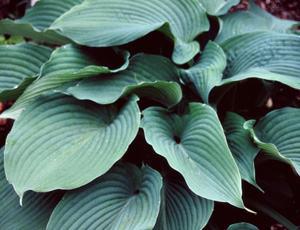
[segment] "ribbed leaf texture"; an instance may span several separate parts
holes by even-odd
[[[140,96],[147,96],[154,100],[158,101],[167,106],[171,106],[178,103],[181,100],[182,96],[181,88],[179,84],[179,70],[174,66],[170,60],[164,57],[156,55],[138,54],[131,58],[129,67],[125,70],[112,75],[103,75],[91,78],[88,78],[81,81],[75,86],[72,86],[63,92],[82,100],[91,100],[100,104],[110,104],[127,95],[134,92],[136,94]]]
[[[55,30],[59,30],[76,42],[83,45],[101,47],[114,46],[124,44],[135,40],[155,30],[160,29],[174,40],[174,50],[172,58],[175,63],[180,64],[184,64],[194,57],[199,51],[199,42],[193,41],[196,36],[203,32],[208,30],[209,24],[205,11],[201,4],[196,0],[184,1],[186,0],[177,0],[173,1],[169,0],[164,1],[156,0],[147,1],[139,0],[134,1],[128,0],[86,0],[84,3],[73,8],[55,21],[50,28]],[[169,27],[160,28],[167,23]]]
[[[48,221],[52,212],[57,204],[63,196],[64,192],[38,193],[33,192],[29,192],[24,200],[23,206],[20,206],[18,197],[13,188],[7,181],[5,177],[3,157],[4,147],[0,151],[0,223],[1,229],[6,230],[13,230],[36,229],[45,229]]]
[[[293,33],[293,28],[300,24],[300,22],[289,20],[281,19],[276,17],[264,10],[257,6],[253,0],[250,0],[250,6],[248,11],[239,11],[232,13],[227,14],[220,18],[222,26],[217,37],[216,36],[215,42],[220,43],[232,37],[243,34],[256,31],[273,31],[283,33]]]
[[[156,107],[151,107],[143,111],[144,116],[141,125],[145,133],[146,141],[154,147],[155,152],[165,157],[171,167],[181,173],[190,189],[198,195],[208,199],[224,202],[228,202],[235,206],[243,208],[243,203],[241,199],[241,178],[236,164],[228,147],[223,130],[216,113],[210,106],[199,103],[190,103],[190,114],[181,117],[162,108]]]
[[[209,94],[212,88],[221,82],[223,76],[222,74],[226,66],[226,57],[221,47],[213,42],[209,41],[204,50],[199,60],[190,68],[186,70],[181,69],[181,74],[182,78],[185,83],[193,88],[201,97],[205,103],[209,104]]]
[[[59,0],[61,1],[53,0],[48,0],[46,1],[40,1],[35,4],[32,8],[28,10],[23,18],[19,20],[12,21],[7,19],[0,21],[0,34],[10,34],[22,36],[41,42],[41,41],[50,43],[59,44],[66,44],[72,41],[54,30],[49,30],[49,26],[59,17],[74,6],[83,2],[83,0]]]
[[[163,177],[163,186],[161,192],[161,203],[160,212],[154,230],[170,230],[168,229],[177,230],[188,230],[203,229],[207,223],[210,218],[213,211],[214,204],[213,201],[208,200],[198,196],[191,191],[187,186],[183,178],[177,173],[172,170],[172,173]]]
[[[221,43],[221,45],[227,57],[227,65],[222,83],[223,84],[243,80],[249,78],[257,78],[280,82],[296,89],[300,89],[300,39],[297,35],[276,33],[268,31],[269,32],[254,32],[236,36]]]
[[[138,97],[133,95],[127,103],[121,107],[115,104],[110,106],[102,106],[91,102],[79,101],[69,96],[58,94],[49,93],[42,96],[33,101],[26,109],[15,123],[10,133],[7,138],[5,153],[5,170],[7,178],[13,185],[16,192],[21,198],[26,191],[30,190],[44,192],[59,189],[73,189],[88,183],[97,177],[105,173],[115,162],[121,158],[136,135],[139,127],[140,119],[140,113],[137,103]]]
[[[65,83],[103,73],[108,73],[117,72],[126,68],[129,63],[129,53],[125,51],[117,50],[116,51],[103,49],[99,51],[96,57],[93,57],[91,51],[71,45],[66,45],[53,52],[49,61],[42,66],[40,73],[40,77],[32,83],[18,99],[10,109],[1,114],[1,117],[16,119],[19,117],[24,108],[34,99],[50,90],[58,87]],[[112,57],[116,63],[121,63],[120,66],[113,66],[108,68],[106,59],[110,60]]]
[[[246,123],[245,126],[251,133],[254,138],[255,143],[264,151],[270,154],[274,157],[282,160],[293,165],[300,176],[300,109],[292,108],[286,108],[272,111],[264,117],[260,119],[256,125],[253,125],[255,121],[251,120]]]
[[[236,5],[241,1],[239,0],[198,0],[204,7],[208,13],[208,14],[216,16],[222,15],[227,13],[232,6]]]
[[[140,170],[133,164],[119,162],[114,166],[105,174],[88,185],[76,190],[68,192],[55,209],[50,219],[47,230],[83,230],[81,229],[90,230],[126,230],[149,230],[154,227],[159,210],[160,202],[160,190],[162,186],[162,182],[160,174],[153,169],[147,166],[143,166]]]
[[[52,52],[52,49],[45,46],[27,43],[21,43],[17,45],[0,46],[0,101],[13,100],[17,98],[24,90],[38,75],[40,71],[40,67],[49,59]]]
[[[260,189],[256,182],[255,175],[254,160],[259,151],[259,150],[253,142],[250,133],[246,130],[244,128],[245,119],[237,114],[228,112],[224,120],[223,125],[225,132],[226,138],[231,151],[237,164],[239,168],[242,179],[243,179]]]

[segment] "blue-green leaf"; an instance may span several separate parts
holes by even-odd
[[[247,223],[235,223],[237,224],[233,224],[228,227],[227,230],[259,230],[258,228],[251,224]]]
[[[162,186],[161,176],[158,172],[147,166],[143,166],[140,171],[135,165],[120,162],[114,166],[105,174],[88,185],[73,191],[68,192],[64,197],[62,201],[58,204],[50,218],[47,230],[79,230],[83,229],[88,230],[144,230],[153,229],[159,211],[160,201],[160,190]]]
[[[217,16],[222,15],[227,13],[232,6],[236,5],[241,1],[239,0],[199,0],[199,1],[204,7],[208,13],[208,14]]]

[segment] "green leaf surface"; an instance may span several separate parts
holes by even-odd
[[[209,23],[202,5],[196,0],[184,1],[186,0],[177,0],[173,1],[169,0],[164,1],[156,0],[147,1],[139,0],[134,1],[128,0],[86,0],[84,3],[73,8],[55,21],[50,28],[55,30],[57,29],[77,43],[88,46],[103,47],[120,45],[128,43],[146,35],[152,31],[161,29],[165,33],[174,41],[174,51],[172,57],[173,61],[178,64],[184,64],[194,57],[200,50],[199,43],[193,40],[201,33],[209,29]],[[163,26],[167,24],[170,27]]]
[[[223,123],[223,125],[225,132],[228,144],[235,160],[239,168],[240,172],[242,178],[251,184],[260,189],[256,182],[255,175],[254,160],[260,149],[256,147],[252,140],[250,133],[246,130],[244,128],[245,119],[237,114],[228,112]]]
[[[220,45],[222,47],[227,57],[227,66],[224,72],[224,77],[221,84],[226,84],[232,82],[240,81],[249,78],[257,78],[274,81],[277,81],[287,85],[293,88],[300,89],[300,39],[297,35],[276,33],[267,31],[269,32],[256,32],[240,35],[227,40]]]
[[[155,152],[165,157],[171,167],[181,173],[190,189],[198,195],[211,200],[226,202],[238,207],[245,208],[241,199],[241,178],[236,164],[228,147],[223,130],[216,113],[210,106],[199,103],[190,103],[190,114],[181,117],[162,108],[156,107],[151,107],[143,111],[144,116],[141,125],[145,133],[146,141],[154,148]]]
[[[179,83],[179,70],[172,64],[170,60],[164,57],[156,55],[138,54],[130,59],[129,67],[125,70],[112,75],[102,75],[95,77],[82,80],[75,86],[71,87],[63,92],[82,100],[91,100],[100,104],[109,104],[115,102],[120,98],[126,96],[131,93],[134,93],[140,96],[147,96],[154,100],[158,101],[167,106],[171,106],[178,103],[182,97],[182,92]]]
[[[220,43],[232,37],[243,34],[256,31],[273,31],[283,33],[293,33],[293,28],[300,24],[300,22],[278,18],[257,6],[253,0],[250,0],[250,6],[248,11],[238,11],[233,13],[229,13],[225,15],[220,18],[221,28],[218,35],[215,40],[215,42]]]
[[[17,98],[24,90],[37,76],[43,63],[47,61],[52,53],[52,49],[44,46],[28,43],[22,43],[15,45],[10,45],[0,46],[0,101],[13,100]]]
[[[74,6],[83,2],[83,0],[59,0],[61,1],[53,0],[48,0],[46,1],[40,1],[35,4],[31,9],[27,10],[23,18],[14,21],[7,19],[0,21],[0,34],[7,34],[23,36],[34,40],[40,42],[44,42],[58,44],[62,45],[71,42],[71,40],[67,38],[60,33],[56,31],[48,29],[51,24],[59,17]]]
[[[210,218],[213,211],[214,202],[203,198],[198,196],[191,191],[187,186],[185,182],[181,176],[174,176],[174,170],[172,174],[168,174],[163,177],[163,186],[161,192],[161,203],[160,212],[154,230],[170,230],[168,229],[177,230],[188,230],[203,229],[207,223]]]
[[[255,121],[251,120],[245,123],[245,128],[249,130],[253,137],[256,144],[265,152],[276,158],[286,162],[294,166],[298,174],[300,175],[300,109],[292,108],[286,108],[272,111],[264,117],[260,119],[256,125],[254,125]]]
[[[228,227],[227,230],[259,230],[258,228],[251,224],[247,223],[235,223],[237,224],[233,224]]]
[[[47,230],[79,230],[83,229],[88,230],[126,230],[151,230],[155,224],[156,219],[159,212],[160,198],[160,190],[162,186],[161,176],[158,172],[147,166],[142,166],[141,171],[133,164],[119,162],[114,166],[105,174],[88,185],[76,190],[68,192],[55,209],[49,221]]]
[[[115,162],[121,158],[136,135],[139,127],[140,119],[140,113],[137,103],[138,97],[133,95],[125,105],[119,108],[115,104],[110,106],[102,106],[91,102],[83,101],[79,101],[74,98],[60,94],[48,93],[34,100],[24,111],[16,122],[7,138],[5,153],[5,169],[7,178],[21,198],[26,191],[31,190],[39,192],[44,192],[59,189],[73,189],[88,183],[97,177],[105,173]]]
[[[213,42],[209,41],[204,50],[199,60],[190,68],[185,70],[183,68],[181,71],[181,76],[184,82],[185,83],[193,88],[201,97],[206,104],[210,103],[209,102],[209,94],[212,88],[221,82],[223,76],[222,73],[226,66],[226,57],[221,47]]]
[[[29,192],[24,201],[24,205],[20,207],[18,197],[13,188],[8,182],[5,177],[3,157],[4,147],[0,151],[0,223],[1,229],[6,230],[14,230],[37,229],[45,229],[50,216],[56,205],[62,197],[63,192],[53,192],[44,194]]]
[[[99,50],[99,53],[94,58],[88,51],[73,45],[66,45],[53,52],[49,61],[42,66],[39,78],[32,83],[18,99],[10,109],[1,114],[2,117],[17,119],[26,106],[34,99],[48,91],[69,82],[102,73],[111,73],[120,71],[128,67],[129,61],[129,52],[118,50],[115,51],[111,50]],[[117,62],[122,62],[121,66],[113,66],[110,70],[106,65],[108,64],[106,60],[110,60],[112,57],[116,63],[118,59],[122,59]]]
[[[204,7],[209,15],[219,16],[227,13],[232,6],[236,5],[241,1],[239,0],[198,0]]]

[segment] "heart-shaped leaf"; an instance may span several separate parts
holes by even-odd
[[[25,107],[34,99],[48,91],[71,81],[103,73],[108,73],[117,72],[126,68],[129,63],[129,52],[118,50],[99,50],[97,56],[93,57],[89,51],[72,45],[66,45],[53,52],[49,61],[42,66],[39,78],[31,84],[9,110],[5,111],[1,116],[2,117],[17,119]],[[115,66],[110,69],[106,66],[107,63],[105,59],[113,58],[116,63],[122,62],[121,66]]]
[[[228,144],[235,160],[239,168],[242,179],[243,179],[260,189],[256,182],[255,175],[254,160],[259,151],[259,150],[252,141],[250,133],[246,130],[244,128],[245,119],[237,114],[228,112],[223,123],[223,125],[225,132]]]
[[[58,94],[48,93],[34,100],[23,112],[16,122],[7,138],[5,153],[5,170],[7,178],[13,185],[16,192],[21,198],[26,191],[31,190],[40,192],[44,192],[59,189],[73,189],[88,183],[97,177],[105,173],[115,162],[121,158],[136,135],[139,127],[140,119],[140,114],[137,102],[138,98],[134,94],[122,108],[118,108],[116,105],[106,106],[102,106],[91,102],[83,101],[79,101],[69,96]]]
[[[68,192],[60,203],[58,204],[50,218],[47,230],[77,230],[81,229],[90,230],[126,230],[124,229],[133,230],[152,229],[155,224],[156,219],[159,212],[160,198],[160,191],[162,184],[161,176],[158,172],[147,166],[143,166],[140,171],[134,164],[124,163],[120,162],[114,166],[105,174],[88,185],[73,191]]]
[[[154,230],[170,230],[168,229],[177,230],[188,230],[203,229],[207,223],[210,218],[213,211],[214,203],[213,201],[207,200],[194,194],[187,186],[185,182],[182,177],[172,170],[172,173],[168,174],[163,177],[163,186],[161,192],[161,203],[160,212]]]
[[[204,7],[209,14],[212,15],[218,16],[221,15],[226,14],[232,6],[236,5],[241,1],[239,0],[198,0]]]
[[[231,82],[240,81],[249,78],[257,78],[274,81],[278,81],[291,87],[298,89],[300,89],[300,79],[299,75],[300,69],[300,37],[292,34],[284,34],[267,31],[265,32],[254,32],[236,36],[225,41],[221,45],[227,57],[227,66],[224,72],[224,77],[221,84],[226,84]]]
[[[183,80],[186,84],[191,86],[200,95],[204,102],[208,104],[209,98],[209,94],[212,88],[221,82],[223,76],[222,74],[226,66],[226,57],[221,47],[215,43],[210,41],[206,46],[199,60],[190,68],[186,70],[181,69],[181,75]]]
[[[0,151],[0,223],[1,229],[10,230],[38,229],[45,229],[50,216],[55,207],[65,192],[54,192],[43,194],[29,192],[24,201],[24,205],[21,207],[19,204],[19,200],[17,195],[14,191],[12,186],[8,183],[5,177],[3,157],[4,147]]]
[[[264,10],[257,6],[253,0],[250,0],[250,6],[248,11],[239,11],[232,13],[227,14],[220,18],[221,22],[221,28],[219,33],[214,42],[220,43],[232,37],[243,34],[256,31],[273,31],[283,33],[291,33],[293,32],[292,28],[297,27],[300,23],[296,21],[281,19],[276,17]]]
[[[254,125],[255,121],[253,120],[248,121],[245,124],[245,128],[249,130],[254,138],[255,143],[265,152],[276,158],[286,162],[294,166],[300,176],[300,109],[292,108],[282,108],[284,109],[275,110],[271,112],[264,117],[260,119],[256,125]]]
[[[174,51],[172,57],[173,61],[178,64],[184,64],[194,57],[199,51],[199,43],[193,40],[201,33],[208,30],[209,24],[205,11],[201,4],[196,0],[185,1],[185,0],[168,1],[152,0],[148,1],[140,0],[130,1],[132,0],[86,0],[83,4],[76,6],[59,18],[52,24],[51,29],[57,29],[79,44],[90,46],[103,47],[121,45],[135,40],[155,30],[161,30],[174,40]],[[170,27],[163,26],[166,24]]]
[[[110,104],[127,95],[134,92],[136,94],[140,96],[147,96],[167,106],[171,106],[178,103],[182,99],[182,94],[179,82],[179,70],[172,64],[170,60],[164,57],[156,55],[138,54],[131,58],[129,67],[125,70],[112,75],[103,75],[91,78],[88,78],[81,81],[75,86],[71,87],[63,92],[82,100],[91,100],[100,104]]]
[[[34,79],[38,74],[43,63],[47,61],[52,53],[52,49],[45,46],[38,45],[29,43],[19,43],[21,44],[14,45],[0,46],[0,101],[13,100],[17,98],[24,90]]]
[[[223,130],[216,113],[210,106],[199,103],[190,103],[190,114],[180,117],[162,108],[156,107],[151,107],[143,111],[144,116],[141,125],[145,133],[146,141],[153,146],[155,152],[165,157],[170,166],[182,174],[187,184],[192,191],[198,195],[208,199],[224,202],[228,202],[238,207],[245,208],[241,199],[241,179],[238,168],[232,156],[227,144]]]
[[[40,42],[42,41],[45,42],[57,44],[66,44],[72,42],[60,33],[48,29],[51,24],[59,17],[74,6],[83,2],[83,0],[59,0],[61,1],[53,0],[48,0],[46,1],[40,1],[35,4],[31,9],[27,10],[23,18],[14,21],[7,19],[0,21],[0,34],[10,34],[22,36],[33,39],[34,40]]]

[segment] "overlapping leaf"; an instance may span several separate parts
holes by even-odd
[[[133,92],[141,96],[147,96],[167,106],[171,106],[178,103],[181,99],[182,95],[181,89],[179,83],[179,76],[178,69],[172,64],[170,60],[161,56],[155,55],[138,54],[131,59],[129,67],[125,70],[112,75],[103,75],[91,78],[84,79],[75,86],[71,87],[64,91],[64,92],[82,100],[91,100],[100,104],[109,104],[114,102],[120,98],[125,96]]]
[[[228,202],[238,207],[244,207],[241,198],[241,178],[236,164],[227,145],[223,130],[216,113],[210,106],[198,103],[190,103],[190,114],[182,117],[171,113],[164,109],[156,107],[151,107],[142,112],[144,116],[141,125],[145,133],[146,141],[153,146],[155,152],[165,157],[169,163],[171,167],[180,172],[191,190],[198,195],[208,199],[224,202]]]
[[[84,49],[71,45],[66,45],[53,52],[49,61],[42,66],[39,78],[30,85],[10,109],[1,114],[2,117],[17,119],[24,108],[34,99],[46,92],[60,86],[65,83],[75,80],[103,73],[108,73],[117,72],[126,68],[127,68],[129,61],[129,53],[125,51],[111,51],[109,52],[105,50],[99,52],[98,57],[92,57],[88,51],[87,53]],[[113,69],[110,69],[102,64],[108,64],[102,60],[105,59],[110,59],[112,56],[117,63],[117,59],[121,59],[122,64]]]
[[[257,144],[259,148],[270,154],[274,157],[282,160],[293,165],[300,176],[300,109],[292,108],[282,108],[284,109],[275,110],[271,112],[264,117],[260,119],[256,125],[253,125],[255,121],[251,120],[246,123],[245,126],[251,133],[254,138],[255,143]]]
[[[26,191],[30,190],[43,192],[58,189],[72,189],[83,185],[91,181],[97,177],[105,173],[115,162],[121,158],[136,135],[139,127],[140,119],[140,113],[137,104],[138,97],[133,95],[130,99],[123,107],[119,108],[115,104],[110,106],[102,106],[91,102],[83,101],[79,101],[69,96],[58,94],[49,93],[42,96],[32,102],[24,111],[16,122],[7,138],[5,153],[5,170],[7,178],[13,185],[16,192],[21,198]]]
[[[212,15],[218,16],[221,15],[226,14],[232,6],[236,5],[241,1],[239,0],[198,0],[204,7],[209,14]]]
[[[87,0],[82,4],[73,8],[53,23],[51,29],[57,29],[61,31],[77,43],[89,46],[103,47],[121,45],[135,40],[155,30],[161,30],[174,40],[174,50],[172,58],[175,63],[180,64],[184,64],[194,57],[199,51],[199,44],[193,39],[198,35],[209,28],[209,23],[202,5],[196,0],[192,0],[188,1],[180,0],[173,1],[169,0],[165,1],[155,0],[148,1],[138,0],[134,1],[128,0]]]
[[[70,9],[74,6],[83,2],[83,0],[61,0],[59,1],[55,0],[39,1],[32,8],[28,10],[23,18],[19,20],[14,21],[7,19],[0,21],[0,34],[10,34],[23,36],[32,39],[36,41],[42,41],[50,43],[59,44],[66,44],[72,41],[59,33],[53,30],[48,29],[52,22],[64,13]]]
[[[221,82],[223,76],[222,73],[226,66],[226,57],[221,47],[215,43],[209,42],[206,46],[199,60],[195,64],[195,65],[190,68],[186,70],[181,70],[181,75],[184,82],[189,85],[196,90],[199,95],[200,95],[204,102],[208,104],[209,98],[209,94],[212,88]]]
[[[19,204],[19,200],[17,195],[14,191],[12,186],[8,183],[5,177],[3,161],[3,157],[4,147],[0,151],[0,223],[1,229],[10,230],[38,229],[45,229],[50,216],[56,205],[62,197],[63,192],[53,192],[45,194],[39,194],[30,191],[24,200],[24,205],[21,207]]]
[[[181,176],[177,176],[176,173],[172,172],[172,176],[168,175],[164,176],[163,181],[163,186],[161,192],[161,203],[160,212],[154,230],[181,230],[183,229],[188,230],[203,229],[207,223],[210,218],[213,211],[213,207],[214,205],[213,201],[207,200],[194,194],[187,186],[185,182]]]
[[[52,49],[44,46],[28,43],[21,43],[17,45],[0,46],[0,101],[11,100],[16,99],[24,90],[34,79],[38,74],[43,63],[47,61],[52,53]]]
[[[232,13],[227,14],[221,18],[221,28],[219,33],[214,42],[220,43],[232,37],[243,34],[256,31],[273,31],[283,33],[293,33],[293,28],[300,24],[300,22],[290,20],[280,19],[263,10],[255,4],[254,0],[250,0],[250,6],[248,11],[239,11]]]
[[[237,224],[233,224],[228,227],[227,230],[259,230],[258,228],[251,224],[247,223],[235,223]]]
[[[274,81],[278,81],[291,87],[298,89],[300,89],[300,39],[297,35],[276,33],[268,31],[269,32],[256,32],[239,35],[225,41],[221,45],[227,57],[227,67],[224,73],[224,77],[221,83],[222,84],[243,80],[249,78],[257,78]]]
[[[249,132],[246,130],[244,128],[245,119],[237,114],[233,113],[227,113],[223,125],[225,132],[228,144],[237,164],[239,168],[242,179],[243,179],[255,186],[259,188],[257,184],[256,185],[255,175],[254,160],[259,151],[259,150],[253,143]]]
[[[161,176],[158,172],[147,166],[143,166],[140,171],[135,165],[127,163],[118,163],[104,175],[94,181],[88,185],[76,190],[68,192],[55,209],[50,219],[47,230],[78,230],[82,229],[91,230],[116,230],[114,229],[123,230],[127,229],[130,230],[153,229],[159,211],[160,201],[160,190],[162,186]]]

